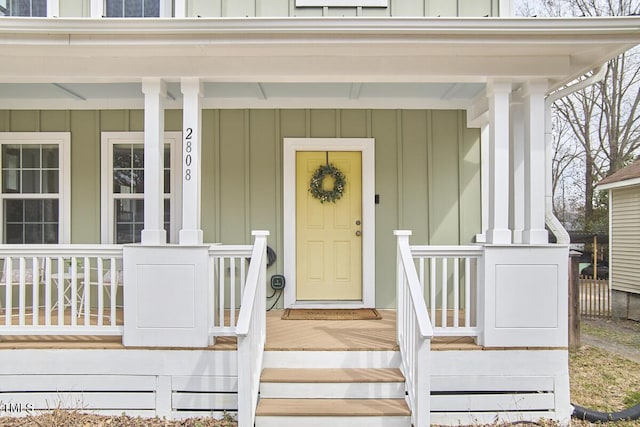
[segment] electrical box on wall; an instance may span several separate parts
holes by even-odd
[[[285,279],[284,275],[276,274],[271,276],[271,280],[270,284],[272,289],[275,290],[280,290],[284,289],[285,285]]]

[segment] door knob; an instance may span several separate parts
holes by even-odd
[[[357,225],[361,225],[361,221],[360,220],[356,220],[355,224]]]
[[[361,236],[361,231],[359,230],[355,232],[356,237],[357,236]]]

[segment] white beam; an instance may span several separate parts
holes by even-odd
[[[203,232],[201,228],[201,133],[203,84],[199,79],[185,78],[181,80],[181,89],[183,96],[183,106],[182,177],[182,219],[183,223],[179,238],[180,245],[201,245],[203,241]]]
[[[174,14],[176,18],[183,18],[187,17],[187,11],[186,0],[175,0],[174,7]]]
[[[103,0],[90,0],[90,17],[93,18],[102,18],[104,14],[104,9],[103,11],[104,4]]]
[[[525,114],[525,175],[524,179],[525,197],[525,225],[523,235],[523,242],[531,244],[543,244],[548,243],[548,233],[545,228],[545,95],[548,87],[547,80],[534,80],[526,83],[523,87],[524,108]]]
[[[142,80],[142,90],[145,99],[144,120],[144,227],[141,241],[142,245],[160,245],[166,243],[166,232],[164,228],[164,110],[163,102],[166,97],[166,84],[162,79],[154,78]]]
[[[59,0],[46,0],[46,11],[47,17],[51,18],[54,17],[58,17],[59,15]]]
[[[510,244],[512,239],[511,232],[508,227],[509,199],[509,126],[510,95],[512,88],[511,80],[497,80],[488,82],[487,93],[489,100],[489,218],[487,237],[487,243],[496,244]]]

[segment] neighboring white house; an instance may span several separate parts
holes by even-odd
[[[401,368],[404,379],[397,397],[410,413],[392,421],[401,426],[546,418],[567,421],[570,416],[567,337],[568,235],[552,215],[549,165],[550,103],[576,87],[594,82],[603,63],[640,42],[640,17],[551,19],[511,17],[510,0],[46,0],[0,1],[2,60],[0,68],[0,240],[0,401],[33,398],[41,409],[52,399],[81,395],[83,407],[99,411],[176,417],[237,411],[240,425],[312,425],[287,413],[272,418],[256,413],[257,403],[269,398],[259,379],[263,368],[390,368]],[[286,280],[281,308],[397,308],[397,345],[388,351],[320,352],[264,352],[268,276],[280,273]],[[78,335],[90,340],[115,335],[116,345],[82,350],[69,343],[44,350],[41,343],[2,347],[2,341]],[[322,203],[310,190],[312,176],[330,163],[345,176],[345,188],[326,187],[340,200]],[[439,346],[438,340],[453,337],[470,340],[473,351]],[[275,264],[266,270],[266,240],[278,255]],[[349,417],[349,425],[373,425],[371,417]],[[219,346],[229,337],[237,337],[237,346]],[[547,228],[556,234],[558,244],[549,244]],[[327,416],[322,420],[338,425],[345,420]]]
[[[637,267],[637,261],[640,254],[640,246],[637,238],[640,232],[640,161],[637,161],[605,178],[598,183],[597,189],[602,191],[607,190],[609,197],[609,226],[610,246],[609,275],[612,294],[612,316],[619,318],[625,318],[640,321],[640,273]]]

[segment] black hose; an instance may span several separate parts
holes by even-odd
[[[631,407],[622,411],[610,413],[596,411],[572,404],[574,408],[572,415],[573,418],[584,420],[591,422],[604,422],[615,421],[638,420],[640,419],[640,404]]]

